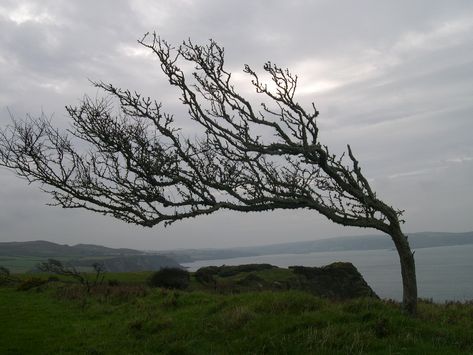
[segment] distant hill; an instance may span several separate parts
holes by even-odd
[[[93,263],[98,262],[104,265],[107,271],[112,272],[125,272],[158,270],[165,267],[181,267],[181,265],[169,256],[143,252],[138,250],[120,248],[118,249],[110,248],[98,245],[84,244],[80,244],[72,246],[58,244],[46,241],[29,241],[27,242],[6,242],[0,243],[0,265],[4,266],[17,272],[24,272],[30,270],[35,270],[35,265],[50,258],[59,259],[69,265],[79,267],[90,267]]]
[[[393,249],[394,245],[391,239],[386,235],[367,235],[363,236],[337,237],[310,241],[306,241],[267,245],[251,247],[245,247],[222,249],[199,249],[177,250],[164,253],[166,255],[171,257],[179,262],[190,262],[200,260],[210,260],[263,255],[286,254],[301,254],[313,252],[345,251],[354,250],[366,250]],[[412,249],[447,246],[473,244],[473,232],[459,233],[427,232],[416,233],[408,234],[409,241]]]
[[[42,241],[0,243],[0,265],[8,267],[12,265],[14,270],[26,271],[26,266],[30,270],[38,261],[50,258],[57,258],[82,267],[89,266],[96,262],[102,262],[109,271],[116,272],[127,271],[156,270],[163,267],[182,267],[178,264],[202,260],[210,260],[252,256],[282,254],[301,254],[315,252],[362,250],[393,249],[394,245],[388,235],[366,235],[364,236],[338,237],[309,241],[305,241],[249,247],[245,247],[221,249],[191,249],[160,252],[147,252],[125,248],[115,249],[98,245],[82,244],[71,246]],[[415,250],[421,248],[473,244],[473,232],[457,233],[424,232],[408,234],[411,247]],[[15,268],[18,263],[22,265]]]
[[[386,235],[371,235],[367,236],[338,237],[318,240],[280,244],[276,244],[250,248],[236,248],[241,251],[252,251],[264,254],[295,253],[300,253],[330,251],[367,250],[390,249],[395,248],[392,240]],[[408,239],[412,249],[432,247],[473,244],[473,232],[461,233],[422,232],[421,232],[417,233],[408,234]]]
[[[77,267],[89,267],[96,262],[101,263],[108,272],[126,272],[149,271],[158,270],[162,268],[183,268],[180,264],[170,257],[162,255],[144,254],[138,255],[125,255],[114,257],[104,257],[97,259],[93,259],[89,258],[72,260],[68,262],[69,265],[73,265]]]
[[[56,256],[69,257],[99,256],[110,255],[129,255],[144,254],[144,252],[131,249],[115,249],[97,245],[83,244],[78,244],[73,246],[58,244],[51,242],[39,240],[40,241],[14,242],[4,242],[0,243],[0,256],[9,256],[52,257]]]

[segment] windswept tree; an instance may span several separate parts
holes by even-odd
[[[45,262],[42,262],[37,265],[38,270],[43,271],[41,272],[51,273],[62,276],[69,277],[76,280],[78,282],[86,289],[87,293],[89,293],[92,287],[102,284],[104,279],[105,268],[103,264],[96,262],[92,264],[92,267],[95,272],[95,279],[91,282],[88,277],[88,275],[77,270],[74,266],[70,266],[64,265],[61,261],[54,259],[49,259]]]
[[[201,137],[189,139],[176,125],[172,115],[163,111],[161,104],[139,94],[101,82],[94,82],[95,86],[105,92],[105,99],[84,98],[79,105],[65,107],[73,122],[69,133],[58,131],[46,117],[15,121],[2,132],[0,138],[0,164],[10,168],[30,182],[40,182],[44,190],[52,195],[53,204],[68,208],[82,208],[112,216],[127,222],[149,227],[162,223],[166,225],[186,218],[209,214],[221,209],[244,212],[302,208],[314,210],[340,225],[378,229],[391,237],[399,254],[403,285],[403,308],[412,315],[416,313],[417,289],[414,259],[407,238],[401,230],[402,213],[379,199],[371,187],[349,145],[345,154],[336,157],[319,139],[318,112],[314,105],[308,109],[301,106],[295,99],[298,77],[268,61],[263,68],[272,81],[269,87],[248,64],[244,69],[257,93],[262,97],[262,103],[256,106],[240,94],[233,84],[231,74],[224,67],[224,49],[213,41],[204,46],[187,41],[175,48],[154,34],[145,36],[138,42],[155,54],[170,84],[180,89],[182,102],[187,108],[189,117],[201,128]],[[183,63],[192,64],[194,69],[190,74],[181,68]]]

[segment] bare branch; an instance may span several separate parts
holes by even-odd
[[[411,252],[400,230],[402,211],[396,210],[379,199],[364,175],[351,147],[347,146],[347,155],[336,156],[319,140],[317,118],[319,114],[313,103],[308,111],[296,101],[298,78],[288,70],[268,62],[262,67],[274,84],[271,90],[248,65],[243,68],[261,100],[256,106],[237,91],[232,83],[231,74],[224,69],[224,49],[212,40],[205,46],[194,44],[190,39],[175,48],[155,34],[147,34],[137,42],[155,54],[169,83],[180,90],[182,103],[187,107],[189,117],[201,127],[203,135],[194,139],[183,136],[172,115],[163,111],[161,104],[138,93],[124,90],[103,82],[93,82],[95,86],[105,92],[106,98],[95,100],[85,96],[77,107],[67,106],[67,111],[73,122],[68,133],[59,132],[46,117],[16,121],[0,133],[0,165],[11,168],[30,182],[40,182],[53,199],[53,204],[68,208],[82,208],[113,216],[124,221],[150,227],[160,223],[167,225],[176,221],[225,209],[244,212],[302,208],[313,209],[338,224],[377,229],[396,237],[396,248]],[[189,73],[181,68],[188,68],[190,63],[194,69]]]

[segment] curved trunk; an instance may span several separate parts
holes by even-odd
[[[410,248],[407,238],[398,227],[390,233],[390,235],[396,247],[400,260],[403,289],[403,304],[402,304],[404,311],[411,315],[415,315],[417,311],[417,286],[415,266],[414,255]]]

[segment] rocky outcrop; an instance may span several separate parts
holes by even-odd
[[[320,267],[315,267],[293,266],[289,268],[297,275],[301,275],[304,287],[313,293],[323,297],[327,297],[335,299],[345,299],[361,297],[374,297],[379,298],[367,283],[353,264],[348,262],[336,262],[326,266]]]
[[[352,263],[346,262],[337,262],[323,267],[315,267],[293,266],[288,269],[278,267],[267,264],[253,264],[233,266],[210,266],[201,268],[195,272],[195,279],[204,287],[224,292],[238,292],[268,290],[283,290],[294,289],[307,291],[319,296],[334,299],[345,299],[361,297],[378,297]]]

